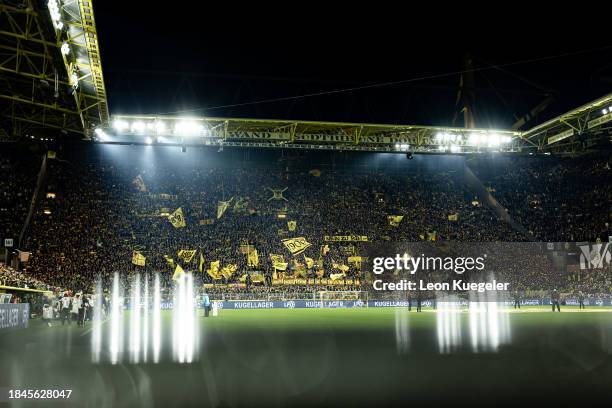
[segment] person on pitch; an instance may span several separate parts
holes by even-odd
[[[520,294],[518,290],[515,290],[513,293],[514,305],[514,309],[520,309],[521,305],[520,304]]]
[[[206,293],[204,293],[202,298],[202,302],[205,314],[205,317],[209,317],[211,306],[209,295]]]
[[[584,293],[581,289],[578,293],[579,307],[579,309],[584,309],[586,308],[584,303],[585,297]]]
[[[555,310],[555,306],[557,307],[557,311],[560,312],[560,293],[556,290],[558,289],[554,288],[551,294],[551,299],[552,309],[553,313]]]

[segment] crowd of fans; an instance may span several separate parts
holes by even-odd
[[[12,152],[2,152],[0,155],[0,239],[13,239],[15,245],[27,216],[36,184],[37,175],[40,169],[41,159],[42,156],[38,156],[29,154],[15,154]]]
[[[164,255],[188,270],[197,271],[201,252],[206,270],[214,260],[222,266],[237,264],[237,273],[221,283],[239,282],[239,278],[248,273],[260,273],[271,279],[273,272],[269,254],[282,254],[287,261],[293,258],[280,240],[292,237],[303,237],[312,245],[295,259],[304,264],[304,255],[323,267],[325,279],[337,271],[332,264],[348,264],[347,256],[364,254],[367,244],[360,242],[327,242],[323,236],[367,236],[368,242],[411,242],[431,239],[464,242],[568,241],[606,239],[609,232],[611,190],[609,162],[603,160],[549,161],[544,158],[511,158],[496,167],[485,161],[467,161],[495,197],[529,233],[513,228],[482,203],[464,181],[461,167],[403,168],[399,171],[378,168],[358,171],[341,167],[317,169],[304,160],[298,165],[275,162],[265,165],[241,161],[220,166],[204,162],[183,163],[179,153],[166,159],[123,161],[106,156],[82,157],[75,156],[49,161],[45,186],[47,190],[31,223],[25,247],[33,253],[25,269],[27,275],[64,288],[88,291],[98,277],[109,283],[115,271],[127,280],[135,274],[160,272],[165,286],[171,286],[173,270]],[[525,289],[551,284],[545,281],[552,266],[544,254],[540,266],[527,257],[513,259],[515,272],[507,280]],[[284,291],[291,290],[353,290],[347,285],[316,286],[313,282],[306,287],[281,285],[261,288],[256,283],[250,290]],[[185,228],[175,228],[165,215],[181,207],[186,220]],[[248,266],[243,247],[248,244],[258,250],[259,267]],[[179,260],[176,252],[181,249],[198,250],[190,264]],[[139,250],[146,258],[145,266],[132,265],[132,253]],[[222,216],[217,218],[218,202],[232,200]],[[388,215],[404,215],[403,220],[396,227],[389,224]],[[206,271],[196,274],[200,283],[214,283]],[[360,271],[351,265],[346,278],[361,278]],[[289,231],[287,221],[296,221],[296,231]],[[274,198],[272,190],[285,189],[281,197]],[[323,255],[321,250],[326,244],[330,250]]]
[[[480,178],[489,188],[496,199],[506,208],[513,219],[528,230],[533,240],[561,242],[590,241],[607,241],[612,232],[611,224],[612,220],[612,160],[609,155],[591,155],[584,157],[544,157],[535,159],[530,157],[500,157],[493,159],[474,159],[471,165],[476,171]]]
[[[15,269],[11,267],[0,264],[0,286],[6,286],[20,288],[27,288],[31,289],[55,291],[59,290],[59,287],[52,286],[36,278],[31,275]]]

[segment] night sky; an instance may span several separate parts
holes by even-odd
[[[538,18],[519,17],[508,9],[506,20],[473,18],[433,19],[420,11],[386,9],[380,12],[368,10],[348,15],[346,10],[336,11],[309,3],[308,11],[297,3],[288,3],[285,10],[248,9],[236,2],[225,8],[213,8],[208,2],[200,9],[182,3],[172,8],[169,3],[125,2],[118,8],[116,2],[96,1],[95,10],[111,113],[150,113],[212,116],[435,125],[453,125],[460,74],[466,53],[472,54],[475,66],[475,113],[477,127],[506,128],[550,94],[555,100],[530,126],[612,91],[612,32],[602,35],[560,22],[545,24]],[[321,96],[229,107],[236,104],[426,77],[440,74],[450,75]],[[558,57],[527,63],[514,63],[551,56]],[[454,124],[464,126],[460,116]],[[499,69],[489,67],[511,63]]]

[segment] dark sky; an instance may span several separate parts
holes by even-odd
[[[541,121],[612,91],[612,32],[604,26],[599,34],[594,22],[588,28],[558,19],[519,16],[517,10],[487,10],[507,17],[484,18],[473,14],[469,20],[451,11],[448,18],[433,18],[432,11],[393,9],[382,10],[332,11],[324,4],[307,3],[308,9],[296,3],[287,3],[286,9],[245,8],[238,1],[220,9],[202,1],[172,7],[170,3],[96,1],[95,10],[111,113],[168,113],[192,109],[201,110],[181,113],[223,117],[241,117],[441,125],[452,125],[461,69],[466,52],[473,56],[475,67],[475,114],[478,127],[505,127],[551,94],[555,100],[536,121]],[[357,87],[384,82],[408,80],[446,73],[450,75],[321,96],[220,108],[215,107]],[[490,67],[503,64],[501,70]]]

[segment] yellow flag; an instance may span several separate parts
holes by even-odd
[[[221,277],[219,274],[220,261],[212,261],[210,265],[210,269],[207,270],[207,273],[214,279],[220,279]]]
[[[347,276],[346,275],[344,272],[340,272],[342,273],[330,274],[330,279],[333,281],[341,279]]]
[[[254,248],[248,252],[247,257],[247,262],[248,266],[258,267],[259,263],[259,261],[257,249]]]
[[[282,255],[270,254],[270,260],[271,258],[273,268],[277,270],[283,271],[287,269],[288,264],[284,262],[284,258]]]
[[[312,258],[306,257],[304,254],[304,257],[306,264],[309,269],[313,267],[314,265],[314,260]]]
[[[168,219],[175,228],[179,228],[186,227],[186,223],[182,209],[182,208],[179,207],[175,212],[168,216]]]
[[[435,231],[433,232],[427,232],[427,240],[432,241],[436,241],[437,236]]]
[[[203,266],[205,261],[203,256],[202,253],[200,253],[199,266],[198,268],[201,273],[203,270]]]
[[[456,214],[452,214],[448,215],[448,220],[451,221],[458,221],[458,213],[454,213]]]
[[[282,242],[285,246],[291,253],[293,255],[298,255],[302,253],[305,249],[312,245],[306,241],[304,237],[296,237],[298,238],[293,238],[282,240]]]
[[[235,264],[229,264],[222,268],[220,273],[227,279],[229,279],[234,273],[238,268],[239,267]]]
[[[335,263],[336,262],[332,262],[332,268],[341,270],[342,272],[346,272],[350,269],[349,268],[347,265]]]
[[[229,206],[233,199],[233,196],[230,200],[226,201],[218,201],[217,218],[217,219],[221,218]]]
[[[387,217],[388,219],[389,225],[396,227],[398,227],[404,217],[403,215],[391,215]]]
[[[133,251],[132,262],[135,265],[141,266],[145,266],[145,264],[146,258],[138,251]]]
[[[183,249],[178,251],[178,255],[179,259],[181,259],[186,263],[190,263],[193,259],[197,251],[198,250],[183,250]]]
[[[172,279],[176,281],[177,280],[184,274],[184,271],[181,266],[177,264],[176,267],[175,271],[173,275]]]
[[[288,221],[288,230],[291,231],[295,231],[297,224],[297,222],[295,221]]]

